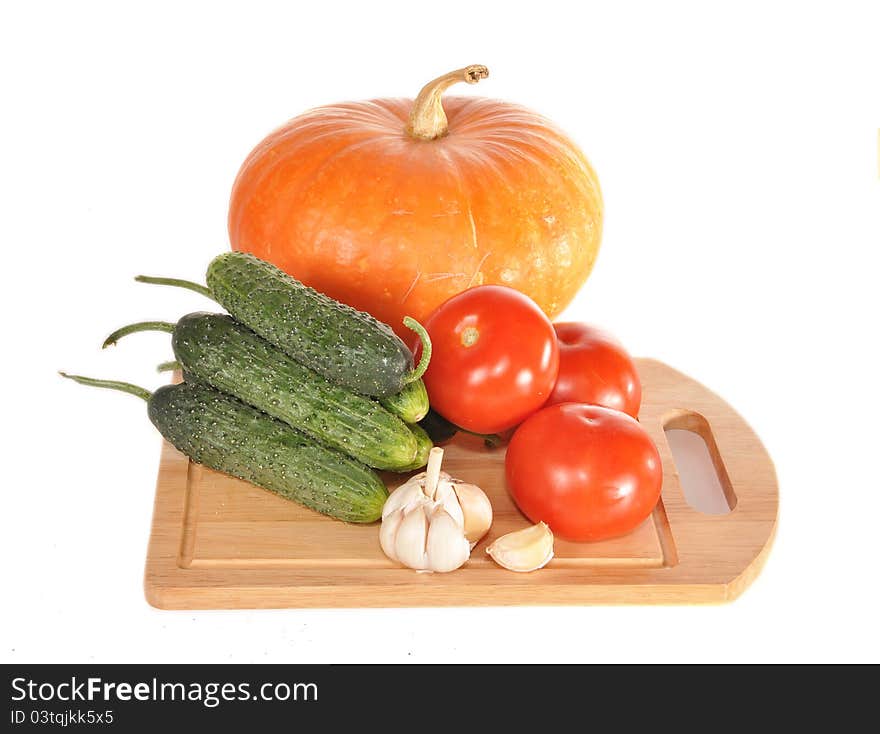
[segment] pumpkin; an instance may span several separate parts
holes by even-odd
[[[602,230],[603,202],[595,173],[577,146],[548,120],[521,106],[484,98],[441,97],[446,89],[457,82],[475,83],[489,74],[485,66],[473,65],[447,74],[427,84],[415,99],[381,99],[319,107],[294,118],[268,136],[248,155],[233,185],[228,222],[231,247],[264,258],[314,288],[377,317],[403,333],[402,320],[406,314],[422,321],[440,302],[470,287],[491,283],[511,286],[529,295],[552,318],[561,312],[587,278],[596,258]]]

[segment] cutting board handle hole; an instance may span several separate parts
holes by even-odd
[[[681,487],[687,502],[696,511],[710,515],[721,515],[730,513],[736,506],[737,498],[731,484],[709,424],[702,415],[689,411],[678,411],[664,422],[664,431],[680,480]]]

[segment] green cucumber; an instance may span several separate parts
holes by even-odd
[[[434,445],[428,433],[417,424],[408,425],[418,444],[417,458],[409,465],[396,470],[401,473],[416,470],[423,467],[427,464],[429,454]]]
[[[361,394],[380,398],[400,392],[406,384],[420,378],[428,364],[422,364],[421,371],[414,370],[412,352],[389,326],[380,322],[370,315],[338,302],[301,283],[273,265],[246,253],[228,252],[215,257],[207,269],[206,282],[213,296],[235,319],[249,327],[288,354],[321,374],[331,382]]]
[[[132,384],[61,374],[83,384],[128,392],[146,400],[150,419],[165,439],[193,461],[244,480],[324,514],[347,522],[370,523],[380,518],[387,493],[385,486],[374,472],[359,462],[322,445],[287,425],[236,399],[201,383],[183,383],[161,387],[153,393]]]
[[[423,381],[420,379],[408,384],[399,393],[380,399],[382,406],[405,422],[411,424],[417,423],[425,417],[430,407],[427,391]]]
[[[213,298],[237,320],[292,357],[324,376],[328,381],[362,395],[381,398],[399,393],[406,385],[421,378],[427,368],[431,353],[429,337],[422,326],[408,316],[403,322],[420,336],[423,346],[420,363],[414,368],[412,352],[390,327],[368,314],[341,303],[305,285],[271,264],[246,253],[228,252],[217,256],[209,265],[206,278],[207,286],[176,279],[137,276],[137,281],[185,287]]]
[[[175,357],[187,378],[206,383],[245,402],[286,423],[328,446],[343,452],[372,467],[394,471],[420,460],[419,444],[405,423],[373,400],[333,385],[321,376],[280,351],[249,329],[224,314],[194,313],[182,317],[176,325],[165,322],[144,322],[123,327],[109,336],[104,345],[114,344],[123,335],[144,330],[171,331]]]

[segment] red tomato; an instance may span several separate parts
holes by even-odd
[[[546,405],[551,405],[566,402],[577,402],[603,406],[625,412],[637,419],[641,400],[641,385],[634,362],[618,341],[610,334],[594,327],[579,323],[556,323],[554,327],[558,337],[560,356],[559,373],[556,384]]]
[[[424,379],[432,407],[449,421],[467,430],[478,433],[496,433],[514,427],[545,403],[556,381],[559,359],[556,336],[551,323],[535,302],[515,289],[503,286],[487,285],[470,289],[448,299],[431,314],[424,325],[432,340],[433,354]]]
[[[545,521],[557,536],[574,541],[597,541],[625,534],[633,530],[650,515],[660,495],[662,480],[662,468],[658,451],[648,434],[636,420],[621,412],[602,407],[575,403],[565,403],[542,409],[524,422],[513,436],[506,455],[506,480],[512,497],[522,512],[533,522]]]

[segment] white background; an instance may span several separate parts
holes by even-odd
[[[281,661],[878,661],[878,565],[878,258],[880,218],[877,142],[880,123],[880,25],[875,3],[576,3],[543,1],[527,3],[238,3],[4,3],[0,16],[0,293],[3,321],[2,611],[0,653],[4,661]],[[161,613],[143,601],[142,576],[160,441],[138,400],[79,387],[56,377],[58,368],[158,385],[153,365],[171,355],[166,335],[144,335],[102,354],[98,347],[110,328],[145,317],[172,318],[205,305],[197,295],[135,285],[130,277],[142,271],[200,279],[208,259],[228,246],[224,218],[232,180],[244,156],[269,130],[308,107],[339,100],[415,94],[428,78],[469,63],[486,63],[493,76],[465,90],[520,102],[549,115],[579,142],[599,173],[606,203],[606,228],[598,266],[565,317],[598,323],[617,333],[634,353],[663,359],[719,392],[751,422],[775,458],[783,498],[777,541],[763,574],[738,602],[719,607],[531,608]]]

